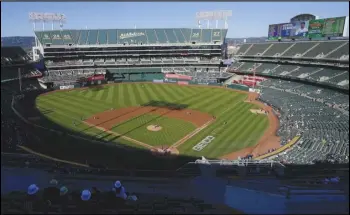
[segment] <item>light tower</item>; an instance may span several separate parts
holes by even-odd
[[[219,22],[222,21],[224,22],[224,28],[227,29],[228,29],[228,18],[232,16],[232,10],[221,10],[219,11],[207,11],[197,12],[196,15],[196,20],[198,24],[198,27],[201,28],[200,21],[202,20],[207,22],[207,28],[210,28],[210,25],[212,21],[215,21],[215,28],[219,28]]]
[[[64,14],[58,13],[46,13],[30,12],[29,15],[29,21],[33,23],[33,31],[37,31],[36,26],[37,23],[41,23],[42,25],[42,31],[45,31],[45,23],[51,22],[51,30],[55,30],[55,23],[59,24],[60,28],[61,31],[63,27],[63,25],[66,21],[66,17]]]

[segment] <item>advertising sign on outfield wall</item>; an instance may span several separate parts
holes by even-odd
[[[65,86],[60,86],[60,88],[59,86],[60,90],[73,89],[74,87],[74,85],[69,85]]]
[[[192,77],[190,76],[185,75],[173,74],[167,74],[166,73],[165,78],[170,78],[184,80],[192,80]]]
[[[158,80],[159,79],[155,79],[154,78],[153,83],[163,83],[164,81],[162,79]]]
[[[175,80],[166,78],[165,77],[164,82],[171,83],[177,83],[177,80]]]
[[[188,85],[190,83],[186,81],[178,81],[178,83],[177,81],[178,85]]]

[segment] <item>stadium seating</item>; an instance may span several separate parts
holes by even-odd
[[[2,200],[1,204],[3,213],[37,213],[41,214],[44,210],[48,214],[85,213],[120,214],[187,214],[192,213],[197,214],[220,213],[218,214],[233,212],[234,210],[227,207],[226,208],[222,207],[218,208],[199,199],[190,197],[186,198],[182,198],[149,193],[132,193],[132,195],[137,197],[137,201],[129,200],[124,201],[117,199],[112,191],[102,191],[98,190],[92,193],[91,199],[85,202],[80,200],[80,190],[70,190],[63,196],[67,198],[60,198],[56,201],[49,204],[46,202],[42,190],[35,194],[35,199],[30,206],[22,201],[28,201],[28,195],[23,192],[12,192],[2,196]]]
[[[35,32],[36,36],[43,45],[47,44],[56,45],[78,44],[81,45],[95,45],[116,44],[127,45],[166,44],[175,44],[196,42],[201,43],[214,43],[217,41],[222,42],[226,35],[228,29],[187,29],[183,28],[177,29],[170,29],[134,29],[96,30],[74,30],[52,31],[47,31]]]
[[[241,63],[237,62],[231,65],[229,71],[236,72],[253,73],[255,68],[255,74],[260,74],[276,76],[284,76],[302,79],[317,82],[321,82],[336,86],[340,88],[349,88],[349,72],[344,69],[334,69],[318,67],[314,67],[297,65],[288,65],[269,63],[265,63],[245,62]]]
[[[13,47],[1,47],[1,66],[18,64],[23,64],[27,63],[30,59],[30,58],[24,50],[20,47],[15,46]]]
[[[263,91],[259,99],[271,105],[280,111],[280,128],[278,133],[281,138],[281,144],[285,144],[297,135],[301,135],[301,138],[295,147],[279,155],[275,159],[289,163],[310,164],[320,160],[333,160],[339,162],[349,162],[349,138],[348,134],[349,126],[349,116],[347,111],[349,107],[348,95],[340,94],[333,91],[299,83],[279,80],[273,80],[269,79],[260,83],[259,88]],[[334,108],[335,106],[341,109]]]
[[[339,41],[312,41],[290,42],[282,42],[278,43],[274,42],[267,43],[247,44],[243,44],[237,52],[237,56],[241,57],[248,56],[269,56],[290,57],[294,57],[298,56],[302,58],[322,58],[339,59],[342,57],[348,58],[348,52],[349,42],[347,41],[341,40]]]

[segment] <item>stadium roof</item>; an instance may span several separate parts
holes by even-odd
[[[36,36],[41,44],[63,45],[73,44],[82,45],[100,45],[115,44],[113,45],[122,44],[141,44],[145,45],[150,44],[173,44],[190,43],[194,42],[211,44],[216,43],[223,43],[227,33],[227,29],[200,29],[180,28],[176,29],[172,28],[166,29],[111,29],[89,30],[66,30],[44,31],[39,31],[35,32]]]

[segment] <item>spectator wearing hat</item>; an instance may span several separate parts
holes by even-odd
[[[90,191],[86,189],[82,191],[80,196],[81,202],[80,200],[79,206],[80,212],[89,214],[97,212],[95,210],[95,206],[93,202],[91,200],[92,195]]]
[[[49,205],[58,203],[58,202],[60,195],[60,191],[58,187],[57,189],[58,181],[54,179],[52,179],[49,183],[49,187],[45,188],[43,194],[43,199],[46,200]]]
[[[27,195],[26,198],[24,202],[24,207],[27,213],[31,213],[33,210],[33,208],[38,208],[39,210],[42,209],[37,207],[40,207],[40,200],[41,200],[38,194],[39,188],[36,184],[32,184],[28,187],[27,191]]]
[[[123,187],[120,181],[116,181],[114,184],[114,186],[113,190],[115,194],[116,197],[119,198],[126,200],[127,198],[126,189],[125,191],[124,185]]]

